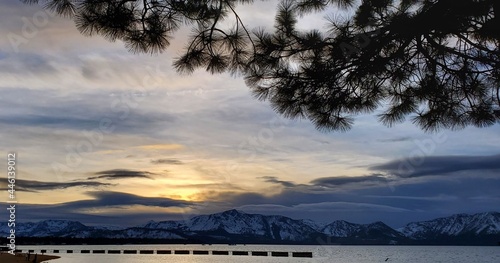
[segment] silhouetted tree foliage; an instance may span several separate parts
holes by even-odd
[[[191,72],[198,68],[203,68],[212,73],[229,72],[242,74],[257,98],[270,101],[275,110],[287,117],[301,117],[309,119],[320,129],[346,131],[353,125],[353,116],[381,109],[380,121],[390,126],[411,117],[413,122],[424,130],[455,129],[470,126],[484,127],[500,121],[500,0],[313,0],[309,1],[283,0],[278,7],[272,32],[263,29],[249,30],[236,11],[236,5],[255,3],[251,0],[82,0],[45,0],[46,7],[64,15],[73,17],[79,30],[86,35],[100,34],[111,40],[121,40],[134,52],[160,52],[166,49],[173,34],[183,23],[191,26],[193,31],[183,55],[173,63],[179,72]],[[305,13],[327,11],[351,15],[345,19],[327,19],[329,30],[300,31],[296,26]],[[232,27],[222,26],[222,20],[231,21]],[[36,4],[39,0],[24,0]]]

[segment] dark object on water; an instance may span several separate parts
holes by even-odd
[[[312,252],[292,252],[292,257],[310,258],[314,257],[313,256]]]
[[[289,255],[289,253],[287,252],[280,252],[272,251],[271,254],[271,256],[276,257],[288,257]]]
[[[388,261],[390,259],[388,258],[387,257],[385,261]]]
[[[268,252],[262,251],[253,251],[252,254],[252,256],[268,256]]]

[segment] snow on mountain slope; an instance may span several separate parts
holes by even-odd
[[[361,225],[350,223],[346,221],[342,220],[337,220],[327,225],[321,229],[321,232],[330,236],[341,237],[347,237],[351,236],[355,233],[360,230]]]
[[[171,230],[181,230],[184,232],[196,233],[209,232],[218,232],[222,231],[229,234],[239,235],[258,236],[270,238],[274,240],[282,240],[299,241],[309,237],[312,234],[317,233],[317,231],[300,220],[295,220],[282,216],[267,216],[256,214],[248,214],[234,209],[223,212],[214,214],[197,216],[185,221],[176,221],[150,222],[143,227],[148,228],[155,228]]]
[[[165,221],[159,222],[151,221],[141,227],[151,229],[157,229],[174,230],[185,229],[186,227],[186,222],[184,221]]]
[[[275,240],[281,240],[300,241],[317,232],[309,226],[303,223],[299,220],[294,220],[290,218],[282,216],[267,216],[256,214],[248,214],[235,210],[230,210],[221,213],[197,216],[192,218],[186,222],[186,229],[193,232],[208,231],[218,231],[222,230],[230,234],[247,235],[262,236],[269,237]]]
[[[133,228],[132,228],[130,228],[120,231],[113,231],[102,236],[106,238],[139,238],[160,239],[186,239],[174,233],[173,233],[166,230],[158,229]]]
[[[208,215],[204,215],[196,216],[187,221],[187,227],[192,231],[214,231],[220,229],[222,229],[231,234],[252,234],[263,235],[264,233],[262,227],[265,223],[264,216],[260,215],[251,215],[235,210],[230,210],[225,212]]]
[[[321,231],[323,233],[329,236],[336,237],[341,237],[345,238],[352,237],[360,237],[364,238],[371,237],[375,237],[382,238],[380,237],[391,238],[401,238],[402,236],[400,233],[388,226],[382,222],[377,222],[369,224],[357,224],[351,223],[343,220],[339,220],[325,226]]]
[[[496,242],[496,236],[500,237],[500,213],[496,212],[473,214],[474,215],[460,214],[428,221],[410,223],[398,231],[393,229],[382,222],[377,222],[369,224],[356,224],[341,220],[335,221],[326,225],[316,223],[310,220],[296,220],[282,216],[269,216],[257,214],[249,214],[235,210],[230,210],[215,214],[195,216],[188,220],[155,222],[151,221],[138,227],[126,228],[119,228],[99,226],[95,227],[87,226],[75,221],[55,220],[47,220],[34,223],[16,223],[16,236],[45,237],[102,238],[136,238],[169,239],[220,240],[227,242],[234,240],[245,240],[245,242],[253,242],[286,241],[315,243],[318,238],[330,237],[349,242],[365,241],[382,243],[391,242],[407,242],[409,238],[414,240],[439,242],[441,236],[445,242],[449,242],[449,237],[457,236],[468,241],[471,236],[482,242],[484,237],[492,237],[483,244],[491,244]],[[0,226],[0,235],[6,236],[10,229],[4,221]]]
[[[271,237],[276,240],[286,240],[299,241],[308,238],[318,232],[314,229],[298,220],[295,220],[287,217],[279,216],[266,216],[267,226],[271,233]]]
[[[16,236],[30,236],[34,237],[53,236],[61,236],[66,234],[75,232],[80,231],[84,231],[89,229],[88,227],[76,221],[56,220],[46,220],[35,223],[27,222],[29,223],[16,223],[15,232],[16,230]],[[0,225],[0,233],[7,233],[10,229],[6,223]]]
[[[310,227],[318,232],[322,232],[322,230],[328,223],[321,222],[317,222],[309,219],[301,219],[303,220],[298,220],[302,223]]]
[[[433,220],[418,222],[413,222],[398,230],[407,237],[418,240],[425,239],[442,235],[450,236],[467,235],[477,235],[500,234],[500,213],[496,212],[489,212],[487,213],[481,213],[469,215],[470,214],[458,214],[448,217],[438,218]]]
[[[108,238],[150,238],[154,239],[158,238],[167,239],[184,239],[184,238],[167,230],[161,229],[129,228],[107,227],[98,226],[94,227],[85,226],[79,222],[62,220],[46,220],[35,223],[16,223],[16,236],[43,237],[49,237],[47,236],[58,237],[87,238],[93,237]],[[10,229],[6,223],[0,224],[0,235],[6,235]]]

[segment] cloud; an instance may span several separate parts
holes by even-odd
[[[385,139],[380,139],[377,141],[382,142],[402,142],[411,141],[413,138],[409,136],[405,136],[401,137],[397,137]]]
[[[301,192],[294,188],[286,188],[276,195],[265,195],[261,193],[243,192],[232,192],[228,189],[210,190],[199,195],[201,202],[178,200],[170,198],[146,197],[122,192],[104,191],[86,192],[92,199],[49,205],[22,204],[26,211],[23,218],[45,219],[57,217],[71,218],[85,222],[97,222],[101,224],[115,224],[130,225],[132,221],[137,224],[146,222],[151,219],[160,220],[182,216],[185,210],[191,214],[206,214],[236,208],[249,212],[271,215],[277,214],[299,219],[301,218],[332,222],[340,219],[358,223],[369,223],[380,220],[394,227],[399,227],[411,221],[425,220],[457,213],[469,213],[498,210],[498,189],[500,185],[500,177],[481,178],[460,177],[454,180],[441,177],[429,177],[428,180],[401,184],[392,189],[386,186],[381,186],[333,192]],[[155,207],[179,209],[178,212],[159,214],[146,214],[139,207]],[[120,216],[126,216],[126,220],[120,220]]]
[[[264,179],[265,182],[274,183],[272,184],[277,184],[281,185],[285,187],[294,187],[298,185],[294,183],[293,182],[280,180],[276,177],[272,176],[262,176],[264,177],[259,177],[257,178]]]
[[[266,182],[282,186],[286,188],[292,189],[297,191],[310,192],[319,192],[350,189],[357,187],[368,187],[377,186],[389,182],[389,178],[382,174],[377,173],[363,176],[341,176],[323,177],[312,180],[309,184],[298,184],[294,182],[290,181],[281,180],[277,177],[273,176],[267,176],[259,177],[257,178],[262,179]]]
[[[191,202],[161,197],[145,197],[127,193],[106,191],[94,191],[92,192],[87,192],[88,195],[94,198],[93,200],[86,200],[78,201],[66,204],[67,206],[72,208],[95,207],[117,206],[136,205],[150,206],[165,207],[183,207],[188,206],[194,204]]]
[[[15,184],[16,186],[16,191],[36,192],[41,191],[53,190],[70,188],[75,187],[93,187],[110,186],[113,184],[99,182],[85,181],[61,182],[46,182],[31,180],[24,180],[18,179]],[[5,190],[7,183],[7,181],[0,183],[0,187]]]
[[[26,189],[20,188],[16,188],[15,191],[18,192],[26,192],[37,193],[38,191]],[[5,187],[0,187],[0,191],[5,191],[12,190],[11,188]]]
[[[327,177],[319,178],[312,181],[311,180],[311,184],[318,186],[336,188],[334,187],[343,186],[349,184],[376,184],[380,183],[387,182],[387,178],[380,174],[372,174],[365,176],[347,176]]]
[[[94,120],[79,118],[73,118],[61,116],[47,116],[31,114],[30,115],[5,117],[0,117],[0,123],[7,124],[19,125],[28,126],[46,126],[69,127],[75,127],[79,128],[86,127],[98,126],[98,122]]]
[[[40,205],[40,207],[45,206],[43,207],[51,208],[59,213],[64,213],[77,212],[81,210],[89,210],[93,208],[97,208],[114,207],[118,206],[120,207],[137,205],[155,207],[187,207],[195,204],[195,203],[187,201],[161,197],[145,197],[127,193],[108,191],[92,191],[85,193],[94,199],[81,200],[50,205]],[[30,205],[36,206],[36,204],[25,204]]]
[[[255,205],[251,205],[241,206],[240,209],[244,210],[259,211],[274,210],[281,211],[298,212],[302,211],[313,212],[326,212],[330,211],[341,212],[370,212],[374,211],[383,212],[406,212],[410,211],[407,209],[396,207],[366,203],[340,202],[322,202],[318,203],[300,204],[291,206],[287,206],[271,204]]]
[[[23,221],[32,221],[50,219],[55,219],[76,220],[85,223],[89,223],[101,225],[111,225],[134,226],[134,224],[144,223],[150,220],[165,220],[172,216],[180,216],[166,213],[164,211],[154,212],[150,209],[146,213],[139,208],[175,208],[186,209],[192,206],[196,206],[196,203],[187,201],[158,197],[145,197],[121,192],[105,191],[93,191],[86,193],[94,199],[87,200],[83,200],[54,204],[43,204],[23,203],[23,216],[18,220]],[[109,212],[105,212],[111,208],[124,208]],[[0,207],[7,206],[5,203],[0,203]],[[98,213],[94,211],[103,211]]]
[[[0,59],[0,74],[3,73],[23,75],[32,74],[50,74],[58,72],[50,63],[51,59],[52,58],[32,53],[18,53],[14,56],[8,56],[3,58],[5,59]]]
[[[181,161],[176,159],[157,159],[155,160],[151,160],[151,163],[154,164],[167,164],[176,165],[180,165],[185,164]]]
[[[365,197],[374,198],[395,199],[411,200],[424,201],[455,201],[459,199],[457,196],[446,195],[428,196],[399,196],[395,195],[389,196],[383,196],[369,195]]]
[[[241,187],[237,185],[229,183],[201,183],[197,184],[193,183],[194,184],[168,184],[166,185],[170,188],[181,189],[179,188],[188,189],[202,189],[205,191],[211,189],[218,190],[222,190],[222,189],[226,190],[237,191],[235,190],[244,191],[245,190]],[[199,195],[195,194],[191,196],[194,197],[199,197],[197,196]]]
[[[363,222],[368,223],[379,220],[396,227],[414,220],[425,220],[457,213],[471,213],[487,211],[498,209],[498,189],[500,185],[500,178],[495,176],[481,177],[473,177],[463,176],[452,178],[435,176],[422,180],[408,179],[394,184],[376,183],[367,187],[350,187],[351,182],[336,186],[334,190],[322,191],[304,191],[302,184],[295,187],[286,187],[279,193],[272,195],[260,193],[240,192],[226,192],[220,191],[208,193],[203,200],[207,200],[208,209],[212,206],[230,208],[241,208],[245,211],[252,211],[264,214],[279,214],[289,216],[293,218],[306,218],[320,220],[327,218],[331,220],[341,219],[353,222]],[[476,196],[482,196],[481,200],[477,200]],[[319,181],[324,182],[333,183],[325,180]]]
[[[470,171],[500,170],[500,155],[482,156],[451,156],[422,156],[392,161],[387,163],[370,167],[370,170],[380,171],[395,175],[402,177],[415,177],[437,175],[442,175],[459,172]]]
[[[117,179],[140,178],[154,179],[150,176],[154,174],[153,173],[142,171],[137,171],[122,169],[116,169],[112,170],[109,170],[93,173],[98,176],[89,177],[88,179],[90,180],[99,179],[108,179],[112,180]]]
[[[143,145],[135,147],[138,148],[142,150],[179,150],[184,148],[184,146],[180,144],[153,144],[149,145]]]
[[[30,130],[42,127],[63,130],[68,129],[78,131],[99,129],[101,120],[106,120],[112,122],[113,134],[152,134],[160,127],[164,128],[164,124],[174,124],[177,117],[167,112],[151,112],[137,106],[135,100],[140,101],[143,97],[133,97],[130,92],[112,90],[100,91],[84,91],[78,94],[67,94],[56,89],[36,90],[23,87],[19,88],[2,88],[0,103],[5,108],[0,114],[0,122],[6,126],[28,126]],[[152,145],[138,146],[144,150],[151,149]],[[170,145],[170,148],[179,148],[179,145]],[[151,130],[144,130],[146,126]],[[29,105],[25,101],[30,101]]]

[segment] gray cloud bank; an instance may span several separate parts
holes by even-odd
[[[15,182],[15,191],[22,191],[33,192],[53,190],[70,188],[77,187],[96,187],[111,186],[112,184],[100,182],[90,181],[84,181],[62,182],[47,182],[32,180],[27,180],[17,179]],[[7,189],[7,180],[0,183],[0,189],[5,190]]]
[[[140,178],[153,179],[152,175],[154,174],[146,171],[137,171],[122,169],[113,169],[115,170],[110,170],[102,171],[94,173],[96,176],[91,177],[87,178],[90,180],[99,179],[107,179],[114,180],[123,179],[136,178]]]
[[[380,171],[399,176],[412,177],[439,175],[443,175],[460,172],[477,172],[491,170],[500,170],[500,155],[480,156],[459,156],[449,155],[447,156],[423,156],[419,157],[402,159],[393,161],[379,165],[373,166],[369,169],[373,170]]]

